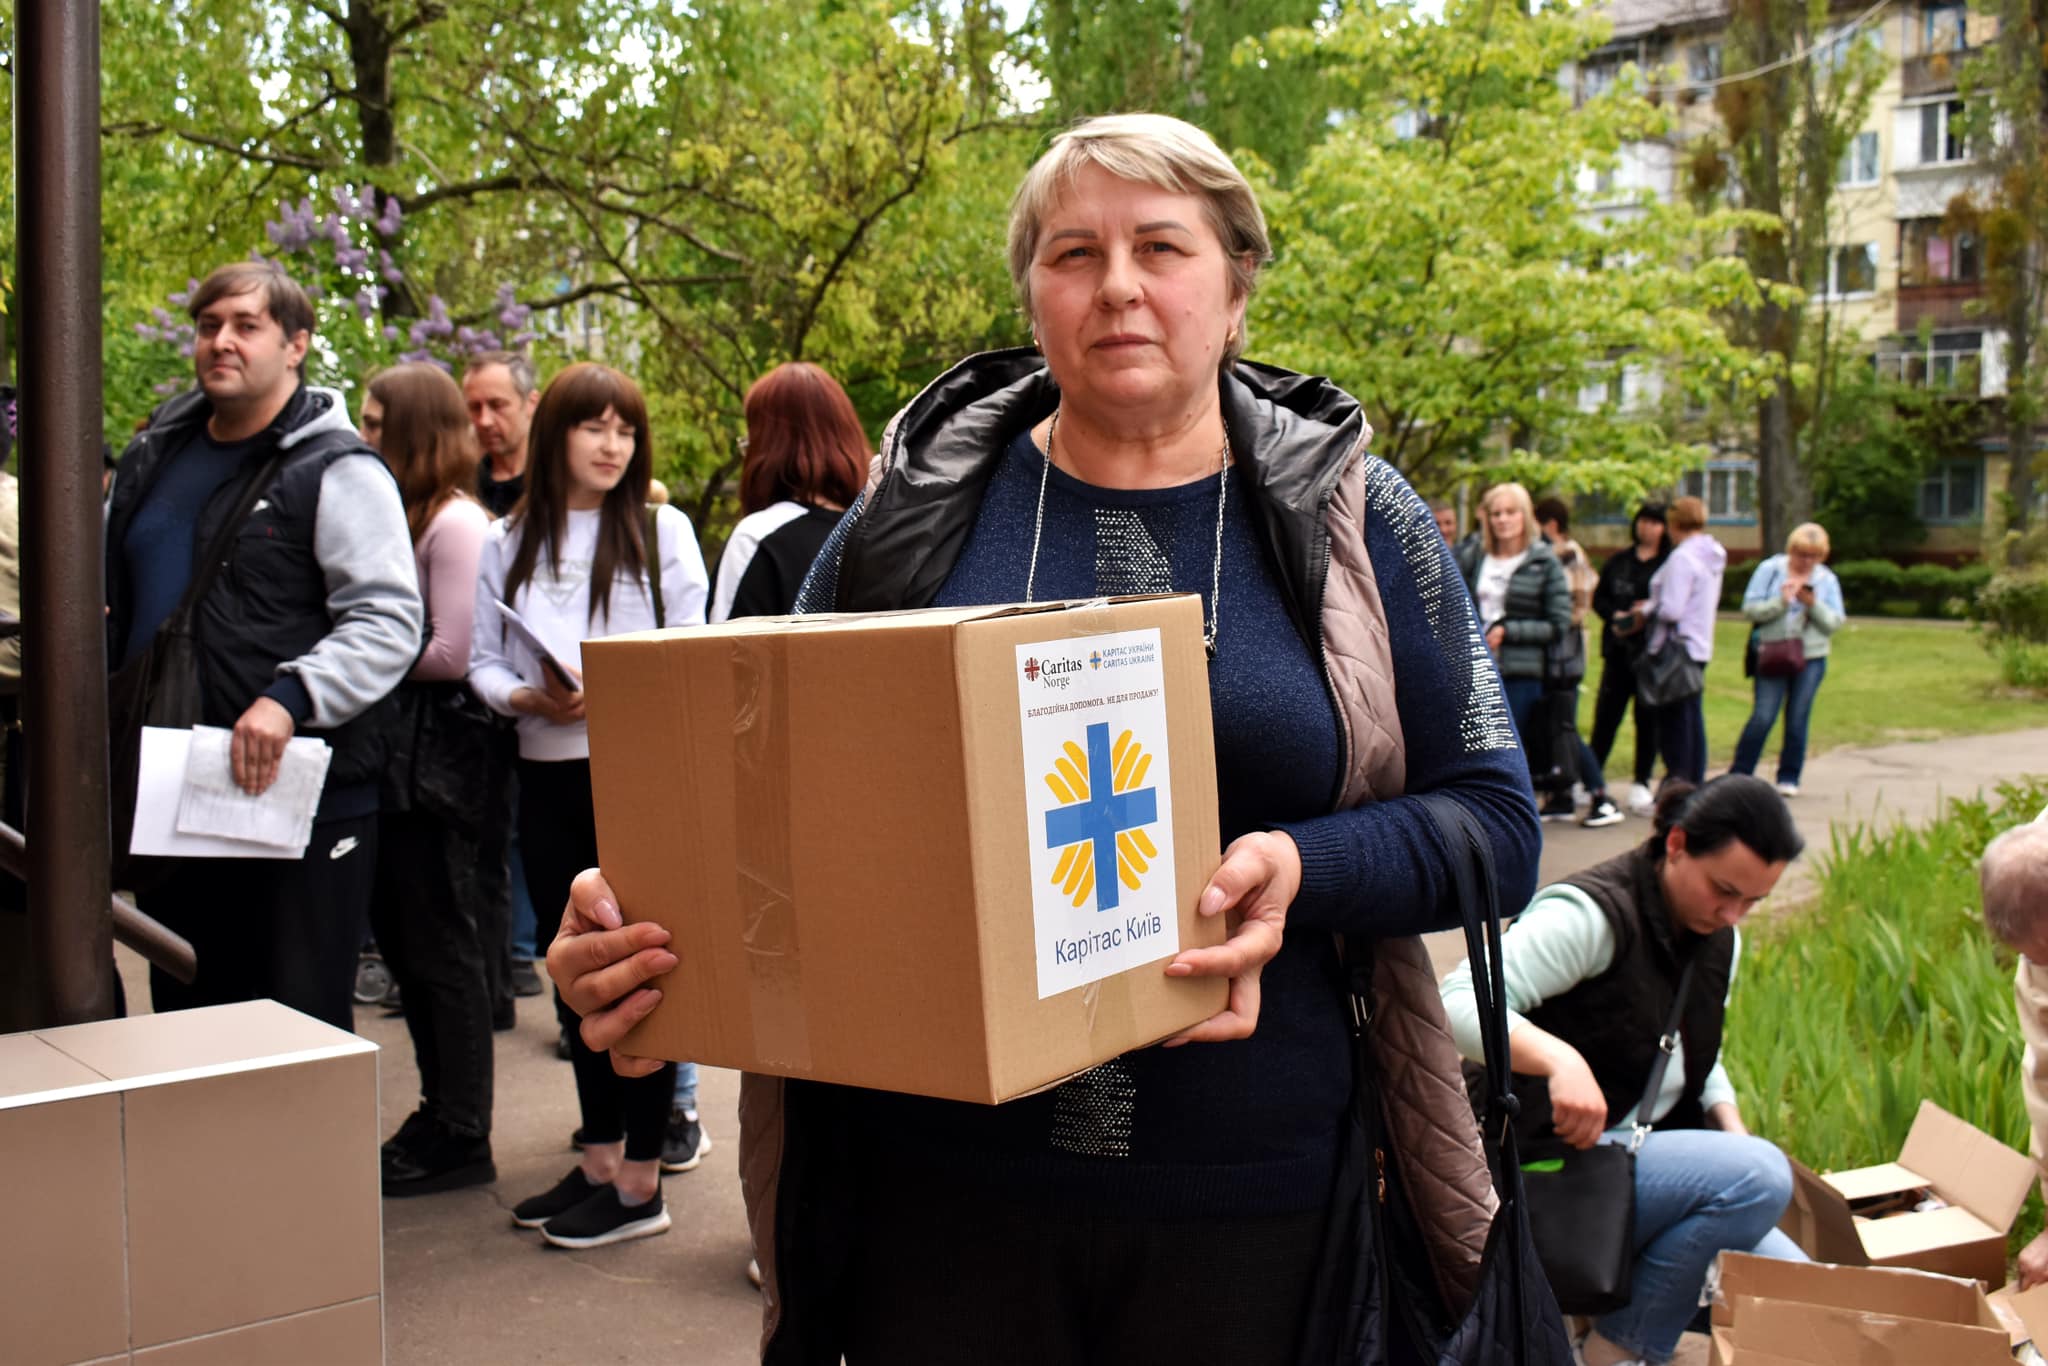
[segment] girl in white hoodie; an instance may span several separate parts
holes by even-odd
[[[646,508],[653,461],[645,400],[629,377],[602,365],[582,363],[564,369],[544,390],[531,424],[526,488],[520,505],[488,531],[481,558],[470,670],[471,686],[488,706],[519,719],[519,831],[529,886],[537,909],[563,906],[575,874],[597,862],[579,648],[584,639],[656,627],[703,624],[709,581],[690,520],[674,507]],[[553,1188],[514,1207],[514,1221],[562,1247],[590,1247],[664,1232],[671,1224],[660,1193],[660,1155],[673,1085],[673,1065],[643,1079],[617,1077],[606,1054],[590,1051],[558,993],[555,1007],[569,1035],[582,1120],[580,1165]],[[498,603],[514,609],[562,672],[558,677],[508,625]]]

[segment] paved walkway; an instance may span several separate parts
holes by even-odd
[[[396,1366],[465,1366],[479,1362],[549,1366],[642,1362],[676,1366],[738,1366],[754,1360],[759,1306],[743,1272],[748,1254],[736,1168],[736,1074],[705,1069],[701,1108],[716,1145],[697,1172],[668,1178],[665,1187],[675,1227],[667,1236],[582,1254],[552,1250],[509,1224],[509,1205],[551,1184],[574,1163],[567,1140],[577,1121],[570,1072],[553,1054],[554,1021],[546,998],[521,1000],[517,1030],[498,1036],[495,1149],[501,1178],[495,1187],[384,1203],[388,1360]],[[1991,736],[1835,751],[1810,761],[1807,790],[1793,804],[1812,850],[1826,849],[1828,824],[1837,820],[1922,820],[1937,811],[1940,800],[2027,773],[2048,773],[2048,729]],[[392,1130],[413,1104],[417,1079],[401,1020],[368,1008],[358,1012],[358,1031],[379,1044],[385,1132]],[[1646,835],[1645,822],[1631,820],[1602,832],[1548,825],[1543,871],[1546,880],[1607,857]],[[131,1001],[148,999],[139,961],[123,952]],[[1807,885],[1790,878],[1773,902],[1783,904]],[[1704,1362],[1704,1352],[1690,1342],[1680,1362]]]

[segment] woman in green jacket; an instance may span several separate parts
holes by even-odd
[[[1531,495],[1520,483],[1508,482],[1490,488],[1481,501],[1482,540],[1460,554],[1460,567],[1474,600],[1485,643],[1494,656],[1508,707],[1526,752],[1547,753],[1544,734],[1545,660],[1549,645],[1572,628],[1570,587],[1565,571],[1548,544],[1537,534]]]

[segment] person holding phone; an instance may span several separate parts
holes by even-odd
[[[487,706],[518,719],[519,833],[529,882],[537,905],[563,905],[576,872],[597,862],[580,647],[587,637],[705,622],[708,577],[690,520],[675,507],[646,508],[653,461],[646,403],[632,380],[610,367],[583,362],[566,368],[547,386],[533,415],[525,490],[517,507],[487,531],[479,569],[470,683]],[[671,1225],[660,1191],[661,1157],[674,1082],[675,1064],[631,1080],[615,1074],[606,1055],[585,1045],[575,1017],[556,995],[556,1008],[571,1041],[584,1147],[579,1165],[552,1188],[515,1206],[512,1219],[559,1247],[586,1248],[662,1233]],[[532,638],[512,627],[499,605],[516,611]]]
[[[1833,634],[1847,618],[1839,579],[1825,564],[1831,547],[1826,529],[1815,523],[1805,523],[1791,531],[1785,552],[1759,563],[1745,590],[1743,612],[1755,627],[1752,647],[1755,651],[1753,710],[1738,741],[1730,772],[1753,774],[1781,710],[1786,720],[1775,780],[1781,796],[1797,796],[1808,744],[1808,728],[1813,704],[1826,673]]]

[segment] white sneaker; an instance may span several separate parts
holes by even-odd
[[[1776,789],[1783,798],[1796,798],[1799,794],[1800,789],[1797,783],[1780,782],[1776,784]]]
[[[1640,783],[1634,783],[1629,789],[1626,800],[1626,808],[1629,813],[1640,818],[1647,818],[1654,814],[1655,806],[1654,795],[1649,787]]]

